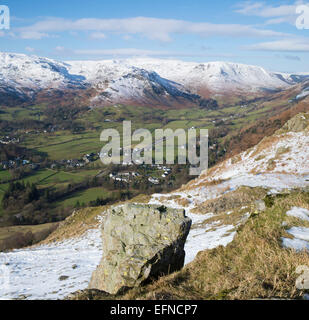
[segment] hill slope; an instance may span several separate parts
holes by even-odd
[[[285,261],[291,261],[290,269],[295,264],[308,261],[308,255],[297,256],[295,252],[283,251],[280,236],[286,236],[282,222],[286,212],[291,205],[309,207],[301,193],[293,193],[294,188],[304,189],[309,183],[309,149],[305,147],[309,145],[309,114],[299,114],[286,123],[276,134],[263,140],[256,146],[241,154],[223,162],[180,189],[170,194],[155,194],[149,199],[144,199],[145,202],[179,208],[185,208],[188,216],[192,219],[193,224],[185,246],[187,266],[183,272],[190,275],[189,279],[205,275],[205,271],[197,271],[203,263],[210,263],[209,256],[213,251],[205,251],[196,258],[199,251],[216,248],[221,245],[228,247],[216,250],[227,256],[229,261],[234,257],[243,258],[246,262],[244,243],[251,245],[247,237],[255,239],[260,255],[261,261],[267,257],[275,260],[265,266],[272,269],[272,262],[277,271],[270,270],[265,279],[273,276],[273,272],[278,272],[283,279],[279,284],[285,281],[286,272],[292,272],[281,268]],[[105,208],[83,209],[70,216],[45,242],[38,246],[0,254],[0,262],[6,266],[12,275],[10,288],[0,288],[0,297],[4,298],[49,299],[62,298],[74,290],[86,288],[91,275],[102,253],[100,230],[101,217],[104,216]],[[162,280],[166,288],[175,294],[174,298],[197,298],[210,297],[209,290],[216,294],[222,289],[214,282],[210,282],[198,292],[193,282],[187,296],[180,290],[179,296]],[[220,281],[226,281],[222,288],[226,285],[230,286],[230,277],[216,269],[216,278],[220,273]],[[274,200],[277,193],[286,193],[286,200],[281,204],[280,200]],[[152,292],[142,289],[145,298],[156,298]],[[259,227],[260,223],[270,228],[263,228],[262,241]],[[241,286],[235,297],[244,298]],[[231,278],[243,281],[241,272]],[[134,292],[126,298],[140,296],[140,291]],[[281,293],[292,294],[283,285]],[[246,231],[239,240],[238,234],[244,227]],[[260,215],[262,220],[256,224],[254,218]],[[290,236],[301,237],[292,229]],[[154,287],[162,293],[160,282]],[[220,268],[219,262],[214,259],[215,268]],[[271,295],[272,291],[267,289],[264,295]],[[258,263],[252,265],[260,267],[263,273],[263,266]],[[301,239],[294,238],[299,247]],[[203,279],[195,279],[204,286]],[[265,203],[272,209],[266,210]],[[260,259],[252,254],[252,259]],[[276,238],[266,241],[270,236]],[[206,270],[214,268],[211,264]],[[246,270],[249,278],[251,271]],[[171,278],[177,279],[177,274]],[[277,203],[278,208],[272,206]],[[276,210],[280,211],[279,217]],[[234,253],[239,250],[239,255]],[[241,269],[246,265],[241,264]],[[218,259],[223,258],[219,254]]]

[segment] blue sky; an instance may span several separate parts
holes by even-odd
[[[194,0],[159,0],[155,1],[141,0],[73,0],[54,0],[50,2],[40,0],[0,0],[0,5],[7,5],[10,10],[10,30],[0,30],[0,51],[40,55],[59,60],[90,60],[135,57],[151,57],[203,62],[220,60],[259,65],[271,70],[282,71],[309,72],[309,28],[301,30],[296,28],[295,21],[300,14],[296,14],[296,7],[307,3],[303,1],[244,1],[220,0],[216,1]]]

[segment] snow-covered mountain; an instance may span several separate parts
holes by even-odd
[[[82,85],[85,78],[81,76],[70,74],[68,71],[69,65],[46,58],[44,58],[33,56],[29,56],[21,54],[0,53],[0,85],[3,90],[7,88],[14,88],[17,92],[24,93],[26,89],[29,93],[48,88],[64,88],[71,85],[76,86]]]
[[[166,105],[166,106],[192,103],[200,98],[193,94],[182,85],[161,77],[153,71],[149,71],[129,65],[123,62],[111,61],[95,62],[97,61],[73,62],[65,63],[52,60],[47,58],[43,58],[21,54],[0,53],[0,85],[1,101],[6,100],[2,97],[11,97],[15,96],[21,99],[34,98],[37,93],[46,91],[49,95],[54,90],[75,90],[95,88],[95,94],[91,96],[89,104],[93,106],[102,106],[111,104],[122,103]]]
[[[126,62],[148,70],[153,70],[164,77],[180,83],[193,90],[199,90],[207,88],[211,91],[219,93],[223,90],[242,90],[257,91],[263,89],[280,89],[296,83],[298,79],[294,79],[288,74],[270,72],[261,67],[236,63],[224,62],[212,62],[204,63],[184,62],[175,60],[133,59]]]
[[[66,90],[94,89],[95,93],[91,95],[89,104],[95,106],[103,106],[108,104],[125,103],[151,104],[164,106],[185,105],[200,102],[201,97],[208,98],[216,94],[258,92],[262,90],[272,90],[283,89],[309,78],[309,75],[297,75],[269,72],[260,67],[235,63],[221,62],[195,63],[172,60],[150,59],[138,59],[91,61],[75,61],[59,62],[51,59],[12,53],[0,53],[0,84],[1,102],[4,97],[34,98],[37,92],[51,91],[55,89]]]
[[[73,61],[67,62],[71,67],[69,72],[85,76],[88,81],[94,83],[101,83],[102,79],[102,75],[109,80],[122,75],[124,71],[133,66],[144,70],[153,71],[162,77],[183,85],[191,91],[202,95],[207,90],[213,93],[221,93],[226,90],[246,91],[273,90],[286,88],[308,78],[308,75],[302,75],[270,72],[261,67],[236,63],[224,62],[213,62],[203,63],[187,62],[176,60],[150,59],[127,59],[124,60],[86,61]]]
[[[193,94],[183,86],[172,81],[162,78],[156,73],[134,67],[128,67],[128,70],[125,70],[122,74],[110,79],[111,72],[108,72],[108,77],[104,77],[104,72],[101,76],[97,76],[89,81],[97,88],[99,94],[92,98],[91,103],[92,106],[100,106],[110,104],[115,104],[119,103],[124,104],[128,104],[132,103],[148,105],[175,106],[178,104],[196,103],[200,100],[199,96]],[[118,68],[116,72],[120,72]]]

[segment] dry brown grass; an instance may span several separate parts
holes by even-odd
[[[278,147],[275,157],[277,159],[279,159],[281,155],[285,154],[286,153],[290,152],[290,147],[280,147],[279,149]]]
[[[96,218],[99,214],[103,213],[109,206],[101,206],[103,207],[86,208],[74,211],[71,216],[70,216],[60,223],[58,229],[50,235],[47,239],[39,244],[44,244],[61,241],[70,238],[79,237],[83,234],[88,230],[94,228],[98,226],[99,222]]]
[[[237,155],[232,158],[231,159],[231,163],[234,164],[239,162],[240,160],[241,162],[241,155],[239,155],[241,154]]]
[[[131,290],[125,295],[117,298],[126,299],[239,299],[274,298],[293,299],[298,298],[304,293],[296,289],[295,282],[298,275],[294,272],[299,265],[309,265],[309,256],[308,252],[297,253],[293,250],[282,248],[280,238],[285,235],[285,230],[282,225],[282,221],[292,221],[285,214],[292,206],[309,207],[309,194],[294,193],[284,198],[277,198],[273,206],[260,214],[250,218],[246,224],[239,230],[233,242],[226,247],[221,247],[211,250],[206,250],[199,253],[195,260],[179,272],[160,279],[156,282],[148,286]]]
[[[281,138],[277,136],[273,135],[274,136],[265,137],[256,147],[253,153],[252,152],[252,157],[256,156],[261,153],[261,152],[266,150],[274,145],[279,142]]]
[[[197,208],[193,211],[196,212],[203,213],[203,214],[211,212],[215,214],[222,213],[250,205],[256,200],[262,199],[266,196],[267,192],[264,188],[252,188],[243,186],[245,187],[241,187],[234,191],[232,191],[222,195],[221,197],[214,199],[208,200],[203,203]]]
[[[59,223],[55,222],[56,223],[50,223],[38,225],[33,225],[1,227],[0,230],[0,251],[8,250],[28,246],[32,244],[37,243],[48,237],[49,234],[53,232],[57,227]]]
[[[259,155],[258,157],[254,159],[254,161],[258,161],[263,160],[266,156],[264,153],[263,155]]]
[[[254,212],[253,211],[252,208],[248,207],[245,208],[233,211],[228,214],[226,212],[214,215],[203,222],[199,227],[202,225],[208,225],[214,223],[215,223],[214,227],[213,228],[208,230],[209,231],[215,230],[220,226],[232,225],[236,226],[237,225],[243,220],[246,215],[246,213],[250,214]]]
[[[276,167],[276,163],[275,158],[271,158],[273,159],[269,159],[267,163],[267,170],[269,171],[273,171]]]
[[[180,199],[176,199],[175,202],[183,207],[188,207],[190,203],[191,202],[187,199],[185,198],[178,198]]]
[[[227,180],[220,179],[204,180],[201,178],[202,179],[195,180],[195,184],[194,185],[189,183],[185,186],[180,189],[182,191],[186,191],[193,190],[200,187],[206,187],[218,185],[222,183]],[[200,183],[197,183],[198,182]]]

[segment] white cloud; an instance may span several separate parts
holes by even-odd
[[[132,55],[140,55],[138,56],[145,55],[159,55],[164,54],[164,52],[158,51],[146,50],[131,48],[122,48],[120,49],[93,49],[86,49],[74,50],[74,53],[80,55],[105,55],[103,56],[110,55],[119,55],[123,56]]]
[[[75,50],[66,48],[59,46],[54,49],[54,54],[58,55],[80,56],[110,57],[160,57],[169,58],[192,57],[220,57],[229,58],[235,56],[231,54],[223,53],[218,54],[216,53],[196,52],[187,52],[169,51],[151,50],[132,48],[103,49],[79,49]]]
[[[269,25],[272,24],[287,23],[294,24],[297,16],[296,12],[296,8],[299,4],[303,4],[303,1],[296,1],[292,4],[288,5],[281,5],[273,6],[269,5],[264,2],[252,2],[249,1],[241,3],[237,5],[238,9],[234,11],[244,15],[261,17],[267,19],[265,23]]]
[[[28,39],[39,40],[46,37],[48,37],[50,36],[46,33],[44,33],[36,31],[23,31],[18,35],[23,39]]]
[[[249,46],[243,47],[246,49],[260,51],[275,51],[296,52],[309,52],[309,39],[305,38],[300,38],[302,39],[288,39],[269,42],[266,42],[255,44]]]
[[[128,35],[124,35],[123,38],[124,40],[128,40],[127,41],[132,39],[132,36]]]
[[[58,46],[54,49],[57,51],[61,51],[59,52],[66,50],[63,46]]]
[[[288,60],[299,61],[301,61],[301,58],[299,56],[291,55],[285,55],[284,58]]]
[[[195,52],[195,53],[189,52],[191,53],[180,52],[164,51],[148,50],[133,48],[121,48],[117,49],[87,49],[73,50],[74,55],[83,55],[106,56],[150,56],[181,57],[197,56],[204,55],[204,53],[200,54]]]
[[[292,5],[286,5],[272,6],[268,5],[263,2],[254,2],[256,3],[249,2],[245,2],[238,5],[239,9],[234,11],[246,15],[258,16],[267,18],[274,17],[278,17],[290,15],[295,15],[295,12],[297,4],[296,3]]]
[[[105,39],[106,37],[106,35],[104,33],[100,32],[96,32],[94,33],[93,33],[89,36],[93,39]]]
[[[29,52],[33,52],[36,50],[33,48],[28,46],[24,49]]]
[[[133,17],[135,18],[117,19],[86,19],[73,20],[54,18],[40,21],[30,26],[20,29],[21,34],[31,34],[43,37],[45,35],[50,32],[81,31],[94,31],[97,33],[112,32],[124,35],[128,35],[139,34],[148,38],[165,42],[171,41],[171,34],[194,34],[207,37],[212,36],[251,37],[277,37],[287,35],[280,32],[256,28],[248,25],[232,24],[195,23],[190,21],[171,19],[163,19],[143,17]]]

